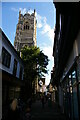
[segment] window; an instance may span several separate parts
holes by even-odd
[[[2,50],[2,64],[7,67],[9,68],[10,66],[11,56],[9,52],[3,47]]]
[[[17,66],[17,62],[15,58],[14,60],[14,66],[13,71],[13,75],[16,76]]]
[[[28,31],[29,30],[29,26],[27,26]]]
[[[24,25],[24,30],[29,30],[29,23],[27,21]]]
[[[25,27],[24,25],[24,29],[25,31]]]
[[[72,72],[72,84],[74,85],[76,82],[76,71],[74,69]]]
[[[26,24],[26,29],[28,29],[28,26]]]
[[[29,30],[29,25],[25,25],[24,27],[24,31],[25,29],[28,30]]]

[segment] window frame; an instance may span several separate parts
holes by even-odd
[[[11,56],[11,55],[3,46],[2,48],[2,65],[7,66],[5,67],[10,68]]]

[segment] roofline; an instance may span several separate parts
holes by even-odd
[[[12,48],[17,55],[21,61],[23,65],[24,65],[23,61],[18,54],[14,47],[11,43],[8,38],[2,30],[0,27],[0,33],[2,33],[2,37],[3,35],[5,39],[6,39],[8,43]]]

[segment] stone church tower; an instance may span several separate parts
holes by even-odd
[[[36,37],[36,28],[37,24],[36,26],[37,22],[35,14],[35,8],[34,11],[32,14],[29,14],[27,11],[27,13],[23,15],[23,13],[22,15],[20,10],[19,12],[19,16],[18,23],[16,27],[16,33],[14,43],[14,47],[16,50],[17,51],[21,52],[21,50],[25,45],[30,46],[37,46]],[[35,84],[35,90],[34,90],[36,94],[37,88],[38,83],[37,85],[38,77],[35,81],[34,86]]]
[[[29,13],[23,14],[25,15],[21,14],[21,11],[19,11],[19,18],[18,23],[16,29],[16,33],[14,43],[14,47],[17,51],[21,51],[21,48],[25,46],[25,45],[30,46],[36,46],[37,45],[36,40],[36,25],[37,21],[36,20],[35,11],[35,9],[33,14],[32,12],[31,16]]]

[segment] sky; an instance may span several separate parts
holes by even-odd
[[[56,12],[55,7],[53,3],[54,2],[2,2],[2,26],[0,23],[0,26],[12,44],[13,45],[14,45],[14,41],[16,32],[16,26],[18,22],[19,12],[20,9],[21,11],[21,13],[24,14],[27,12],[31,13],[29,14],[33,13],[34,9],[36,10],[37,27],[37,46],[40,47],[40,50],[43,50],[44,54],[48,56],[50,61],[49,60],[49,65],[47,66],[48,70],[49,70],[47,75],[46,76],[46,82],[45,80],[46,85],[48,85],[50,81],[51,77],[51,72],[52,68],[54,65],[54,59],[52,55],[53,53],[54,37],[54,31],[56,20]]]

